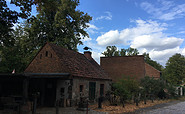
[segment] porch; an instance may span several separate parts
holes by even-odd
[[[0,74],[0,110],[5,109],[9,109],[18,111],[23,110],[31,110],[31,107],[32,109],[35,101],[37,103],[35,103],[37,107],[51,107],[55,106],[55,103],[57,99],[57,83],[60,79],[60,82],[65,82],[66,80],[70,80],[69,78],[69,74],[67,73],[33,73],[29,74]]]

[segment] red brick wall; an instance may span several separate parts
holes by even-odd
[[[120,80],[124,76],[133,76],[137,79],[143,78],[145,75],[145,70],[144,57],[142,56],[124,56],[120,57],[101,57],[100,59],[100,63],[101,67],[105,70],[105,73],[106,71],[111,78],[112,78],[113,82]]]
[[[47,43],[36,56],[34,59],[26,69],[25,72],[28,73],[63,73],[68,72],[63,70],[64,69],[62,65],[61,66],[61,62],[55,53],[52,49]],[[46,58],[46,51],[48,52],[48,56]],[[42,57],[40,59],[40,57],[42,53]]]
[[[159,71],[150,65],[146,63],[145,64],[145,75],[151,77],[158,78],[156,79],[160,78],[160,71]]]

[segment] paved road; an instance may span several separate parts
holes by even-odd
[[[137,111],[131,114],[185,114],[185,101],[181,102],[179,101],[175,101],[173,102],[167,103],[158,105],[151,107],[150,107],[143,109]]]
[[[161,108],[152,110],[146,113],[151,114],[185,114],[185,102],[181,102],[170,106],[168,106]]]

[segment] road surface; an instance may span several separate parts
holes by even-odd
[[[176,101],[168,103],[158,105],[144,109],[139,110],[133,113],[134,114],[185,114],[185,101],[182,102]]]

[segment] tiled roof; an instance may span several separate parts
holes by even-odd
[[[63,67],[65,71],[68,71],[72,76],[79,77],[93,78],[98,79],[111,79],[108,76],[100,66],[94,59],[88,59],[84,56],[85,55],[74,51],[63,48],[54,44],[48,43],[57,55],[59,58],[61,62],[61,65],[63,65],[66,67]]]

